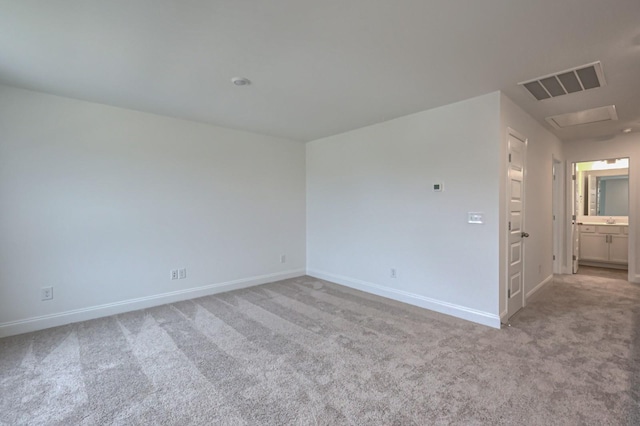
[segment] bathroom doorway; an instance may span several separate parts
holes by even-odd
[[[573,174],[572,178],[573,198],[572,230],[573,234],[573,273],[577,273],[580,267],[588,267],[594,273],[598,272],[595,268],[601,268],[601,273],[606,273],[606,269],[617,270],[627,270],[629,257],[629,158],[614,158],[593,161],[573,163]]]

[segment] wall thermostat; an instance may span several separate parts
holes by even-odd
[[[433,186],[433,191],[436,192],[442,192],[443,190],[443,184],[441,183],[434,183]]]

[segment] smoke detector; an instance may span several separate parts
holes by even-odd
[[[588,64],[551,74],[531,80],[519,83],[517,84],[524,87],[538,101],[568,94],[587,90],[600,87],[606,85],[602,68],[601,63],[598,61]]]
[[[237,86],[245,86],[250,84],[251,82],[247,78],[241,77],[235,77],[231,79],[232,83]]]

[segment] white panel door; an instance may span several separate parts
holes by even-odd
[[[509,130],[508,135],[508,181],[507,188],[509,229],[508,238],[508,270],[507,291],[508,317],[510,317],[523,307],[524,303],[524,249],[523,238],[528,236],[524,230],[524,191],[526,144],[526,139]]]
[[[572,253],[572,271],[575,275],[578,271],[579,265],[579,260],[581,255],[580,250],[580,235],[579,228],[577,224],[577,215],[581,214],[580,207],[582,205],[579,194],[581,192],[578,187],[581,183],[577,182],[577,167],[576,163],[572,163],[572,192],[573,196],[572,211],[572,228],[571,226],[573,248]]]

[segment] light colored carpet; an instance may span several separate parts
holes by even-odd
[[[624,280],[627,280],[628,274],[628,269],[622,269],[604,268],[580,265],[578,273],[582,275],[598,276],[608,278]]]
[[[0,340],[0,425],[74,424],[164,424],[173,425],[226,424],[230,425],[337,424],[379,425],[484,424],[574,425],[639,424],[640,287],[625,281],[594,276],[559,276],[546,292],[512,319],[510,328],[496,330],[370,295],[308,277],[304,277]]]

